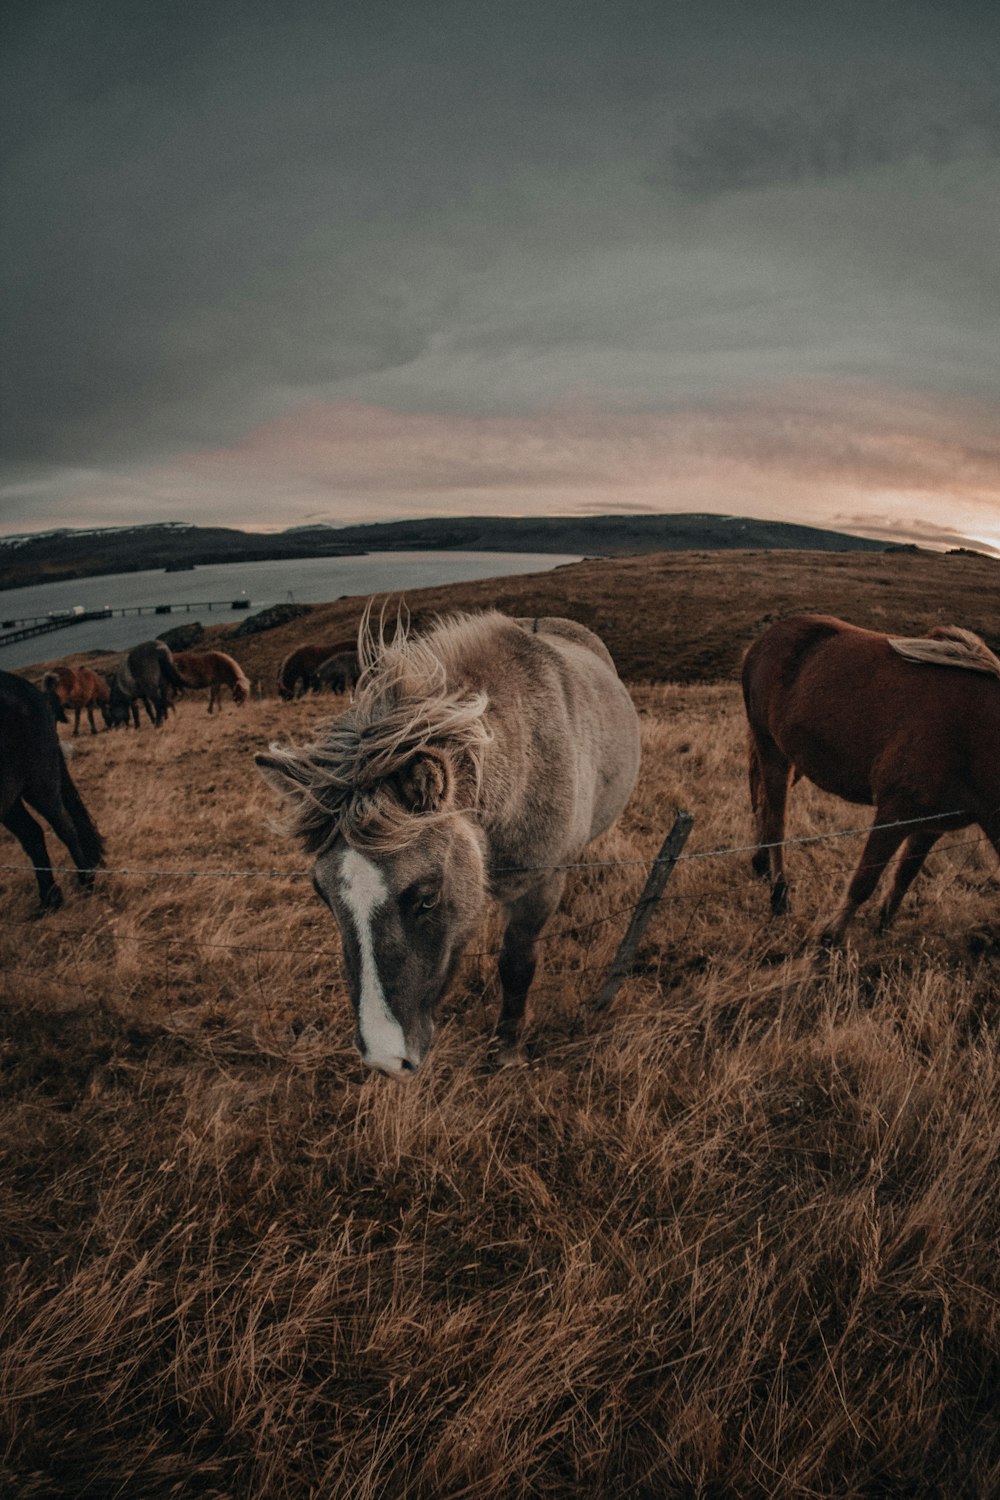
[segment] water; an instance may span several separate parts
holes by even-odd
[[[289,601],[319,603],[391,590],[403,594],[423,587],[545,571],[578,559],[570,556],[546,554],[423,551],[367,554],[359,557],[319,558],[211,565],[177,573],[165,573],[162,569],[49,583],[26,588],[0,591],[0,619],[21,619],[77,606],[92,609],[172,604],[172,614],[116,617],[79,624],[0,648],[0,667],[9,670],[63,655],[99,649],[120,650],[188,621],[235,624],[268,605]],[[232,611],[227,604],[245,595],[251,602],[249,610]],[[225,601],[223,609],[196,608],[210,601]]]

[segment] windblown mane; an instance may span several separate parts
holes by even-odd
[[[416,811],[403,800],[401,774],[417,757],[429,754],[446,761],[468,791],[466,805],[476,805],[481,782],[483,750],[493,736],[485,722],[488,696],[465,685],[449,690],[445,662],[455,657],[455,639],[475,631],[482,617],[456,616],[438,623],[425,637],[410,637],[407,625],[399,621],[391,644],[385,639],[384,618],[374,627],[368,611],[359,627],[358,654],[361,673],[352,708],[329,725],[322,739],[309,746],[287,749],[272,744],[270,752],[298,787],[287,827],[314,853],[323,851],[340,834],[355,848],[393,852],[411,844],[440,812]]]
[[[901,656],[909,661],[942,666],[959,667],[1000,677],[1000,660],[979,636],[968,630],[954,626],[939,626],[933,628],[926,637],[914,638],[888,637],[889,646]]]

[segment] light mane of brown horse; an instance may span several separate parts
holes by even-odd
[[[1000,660],[979,636],[969,630],[952,626],[939,626],[932,629],[925,638],[888,637],[888,644],[900,656],[907,660],[936,666],[957,667],[988,674],[1000,678]]]

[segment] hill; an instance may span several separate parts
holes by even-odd
[[[710,515],[639,516],[578,518],[454,518],[337,528],[325,525],[297,527],[267,535],[228,528],[171,523],[78,530],[67,529],[0,538],[0,589],[25,586],[45,581],[160,568],[295,558],[350,555],[366,551],[449,550],[618,555],[676,549],[783,548],[842,551],[883,551],[883,543],[811,527]]]

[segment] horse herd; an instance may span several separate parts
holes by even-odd
[[[561,899],[567,868],[619,817],[635,785],[640,762],[638,716],[603,641],[573,620],[517,619],[494,612],[445,618],[418,635],[400,629],[391,640],[365,616],[357,638],[319,657],[302,646],[283,662],[278,691],[283,698],[326,681],[358,688],[351,705],[309,745],[277,746],[255,756],[257,768],[288,804],[288,827],[313,858],[313,886],[340,927],[357,1047],[367,1066],[403,1080],[418,1070],[431,1043],[435,1013],[489,899],[502,905],[505,921],[499,964],[502,1001],[496,1039],[500,1061],[516,1057],[538,937]],[[752,870],[770,881],[772,913],[789,909],[783,854],[788,789],[801,777],[847,802],[875,806],[874,823],[844,899],[825,927],[824,940],[837,943],[896,853],[904,847],[879,918],[885,928],[937,840],[947,831],[977,824],[1000,856],[1000,661],[978,636],[955,627],[938,627],[922,637],[892,637],[825,616],[795,615],[772,624],[746,653],[741,680],[748,724],[750,800],[757,825]],[[47,696],[19,677],[0,672],[0,815],[35,867],[42,910],[61,904],[41,832],[27,806],[41,813],[70,850],[83,887],[90,889],[104,849],[61,754]],[[168,666],[189,686],[191,670],[163,648],[126,663],[156,723]],[[117,689],[131,707],[142,696],[119,678]]]
[[[104,673],[87,666],[58,665],[46,673],[41,684],[57,722],[68,722],[67,709],[74,712],[73,736],[78,735],[81,715],[86,712],[92,735],[98,733],[94,710],[100,711],[107,729],[140,724],[140,706],[144,707],[151,722],[159,728],[174,705],[175,695],[187,689],[209,688],[208,713],[222,709],[222,687],[228,687],[235,705],[243,705],[251,694],[251,683],[235,658],[218,650],[172,652],[162,640],[150,640],[133,647],[113,670]],[[278,695],[287,702],[301,693],[327,691],[341,694],[356,687],[359,675],[356,642],[352,639],[331,644],[306,644],[298,647],[284,659],[278,674]]]

